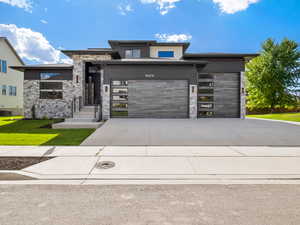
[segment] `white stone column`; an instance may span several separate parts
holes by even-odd
[[[245,119],[246,113],[246,95],[245,78],[245,72],[241,72],[240,75],[240,117],[241,119]]]
[[[102,114],[103,120],[108,120],[110,117],[110,86],[109,84],[106,84],[102,85]]]
[[[189,88],[189,118],[192,119],[196,119],[197,117],[197,85],[190,85]]]

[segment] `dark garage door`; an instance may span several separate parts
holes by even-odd
[[[188,118],[188,82],[185,80],[128,80],[128,117],[135,118]]]

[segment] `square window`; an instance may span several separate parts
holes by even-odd
[[[174,51],[159,51],[158,53],[158,57],[163,58],[173,58],[174,56]]]
[[[126,50],[125,51],[125,58],[140,58],[141,56],[141,50],[139,49],[128,49]]]

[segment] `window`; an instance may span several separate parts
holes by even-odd
[[[0,72],[7,73],[7,62],[4,60],[0,60]]]
[[[127,49],[129,50],[125,50],[125,58],[140,58],[141,56],[141,50],[139,49]]]
[[[214,78],[212,74],[199,74],[198,78],[201,79],[213,79]]]
[[[128,104],[126,103],[113,103],[112,106],[112,108],[128,109],[126,108],[128,108]]]
[[[174,51],[159,51],[158,53],[158,57],[163,58],[173,58],[174,56]]]
[[[7,86],[6,85],[2,85],[2,92],[1,90],[2,94],[2,95],[6,95],[7,91]]]
[[[199,117],[210,117],[214,116],[214,112],[210,111],[200,111],[199,113]]]
[[[40,99],[61,99],[63,98],[63,94],[62,92],[52,91],[40,91]]]
[[[198,91],[199,94],[213,94],[214,93],[214,89],[203,89],[199,88]]]
[[[48,89],[55,90],[62,90],[63,88],[63,83],[61,82],[40,82],[40,89],[44,90],[46,89],[50,90]]]
[[[127,88],[113,88],[113,93],[116,94],[127,94],[128,90]]]
[[[200,109],[213,109],[214,107],[214,105],[210,103],[200,103],[199,106]]]
[[[9,86],[8,89],[9,91],[8,92],[9,96],[16,96],[16,87],[14,86]]]
[[[13,89],[13,96],[16,96],[17,94],[17,87],[14,86]]]
[[[213,87],[214,86],[214,82],[198,82],[198,85],[202,87]]]
[[[214,97],[212,96],[198,96],[198,101],[203,102],[213,102],[214,101]]]
[[[127,101],[128,100],[128,96],[126,95],[121,95],[119,96],[111,96],[113,97],[112,100],[117,101]]]
[[[40,74],[40,79],[43,80],[54,80],[59,76],[62,74],[58,73],[44,72],[43,72],[41,73]]]
[[[127,86],[128,85],[128,81],[121,81],[115,80],[113,81],[112,82],[112,86]]]

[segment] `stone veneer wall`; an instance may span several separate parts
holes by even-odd
[[[63,81],[63,99],[40,99],[40,80],[24,80],[24,114],[25,118],[33,118],[32,111],[32,107],[35,106],[35,114],[36,118],[45,118],[43,117],[52,118],[67,118],[72,116],[72,100],[76,94],[76,90],[74,86],[72,81],[66,81],[68,80]],[[45,80],[41,82],[46,82]]]
[[[73,69],[73,80],[75,88],[78,90],[78,94],[80,94],[76,97],[82,96],[84,101],[85,98],[85,95],[83,87],[84,87],[85,79],[84,72],[85,74],[85,62],[87,61],[91,62],[93,61],[112,60],[111,55],[75,55],[72,57],[74,66]],[[76,83],[76,77],[78,77],[78,83]]]
[[[78,97],[82,96],[84,101],[84,94],[83,90],[85,79],[84,73],[85,71],[85,61],[92,61],[111,60],[111,55],[74,55],[72,59],[74,63],[73,72],[73,80],[63,80],[58,82],[63,82],[63,99],[58,99],[54,100],[48,99],[39,99],[40,91],[39,86],[40,80],[24,80],[24,114],[25,118],[32,118],[32,108],[35,104],[35,114],[36,118],[41,118],[45,117],[50,118],[68,118],[72,116],[72,100],[76,97],[78,102]],[[45,82],[52,82],[50,81],[42,81]],[[78,76],[78,82],[76,81]],[[79,106],[77,101],[77,106]]]
[[[189,90],[189,118],[193,119],[197,118],[197,96],[198,94],[197,85],[190,85]]]

